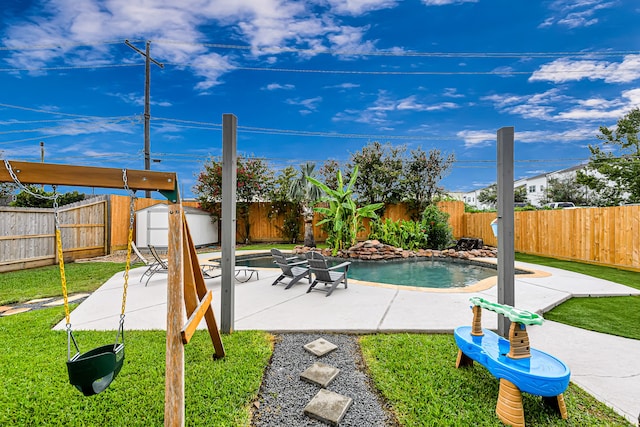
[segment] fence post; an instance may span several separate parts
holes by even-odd
[[[236,196],[237,174],[237,157],[236,153],[237,141],[237,117],[232,114],[223,114],[223,137],[222,196],[222,243],[221,266],[222,270],[221,295],[221,329],[223,333],[231,333],[234,328],[234,298],[236,226]]]

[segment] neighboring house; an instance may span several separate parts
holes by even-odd
[[[514,189],[525,186],[527,194],[527,201],[532,205],[538,207],[542,207],[544,203],[542,203],[546,195],[546,191],[548,184],[549,178],[564,179],[570,176],[575,176],[578,170],[584,169],[586,165],[577,165],[572,167],[521,179],[514,181]],[[466,203],[479,209],[485,209],[496,208],[478,201],[478,196],[483,189],[478,189],[470,192],[464,193],[462,200]]]

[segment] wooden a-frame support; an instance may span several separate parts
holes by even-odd
[[[220,334],[211,305],[211,292],[207,291],[179,196],[176,173],[154,172],[146,170],[126,170],[127,182],[130,190],[160,191],[169,201],[168,280],[167,301],[166,364],[165,391],[165,426],[184,426],[184,344],[188,343],[199,323],[204,316],[215,352],[214,357],[219,358],[224,357],[225,353]],[[110,188],[119,189],[123,188],[123,173],[121,169],[10,161],[11,168],[22,184],[39,184]],[[0,165],[0,182],[13,182],[11,175],[4,165]],[[185,307],[188,320],[184,326]]]

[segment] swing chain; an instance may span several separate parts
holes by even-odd
[[[57,191],[57,186],[52,186],[54,193],[50,196],[33,192],[21,182],[16,173],[7,159],[4,159],[4,165],[12,179],[21,190],[36,198],[46,200],[52,200],[53,204],[55,239],[56,248],[58,255],[58,259],[64,303],[66,325],[69,332],[71,328],[70,319],[70,312],[68,304],[67,287],[66,277],[64,265],[64,259],[59,218],[59,205],[58,201],[60,195]]]
[[[127,244],[127,253],[124,277],[123,294],[120,321],[120,330],[123,330],[123,325],[125,313],[129,275],[131,260],[132,245],[135,213],[135,192],[131,190],[128,184],[127,170],[122,168],[122,177],[124,185],[124,189],[128,192],[130,197],[129,224]]]

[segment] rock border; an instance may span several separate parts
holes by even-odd
[[[497,258],[497,249],[492,247],[484,246],[480,249],[462,250],[457,250],[453,248],[441,250],[429,249],[421,249],[414,251],[404,249],[381,243],[377,240],[367,240],[356,244],[347,250],[339,250],[336,255],[332,255],[332,249],[321,249],[303,246],[296,246],[293,251],[295,254],[304,254],[310,251],[316,251],[321,253],[326,256],[351,259],[370,260],[386,260],[416,258],[451,258],[468,260],[472,258]]]

